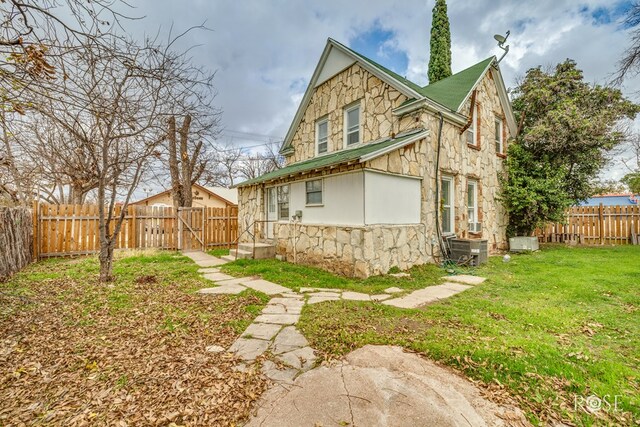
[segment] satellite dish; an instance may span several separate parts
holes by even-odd
[[[506,40],[507,39],[503,36],[499,34],[495,34],[494,37],[494,38],[499,44],[503,44]]]
[[[510,34],[510,31],[507,31],[504,36],[497,34],[494,35],[494,39],[498,42],[498,47],[504,51],[504,53],[497,62],[500,63],[501,60],[505,57],[509,50],[508,44],[505,48],[504,44],[507,40]]]

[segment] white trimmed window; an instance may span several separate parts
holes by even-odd
[[[317,180],[306,181],[306,205],[321,205],[323,202],[323,182],[321,178]]]
[[[289,185],[285,185],[277,187],[277,202],[278,220],[285,220],[289,218]]]
[[[477,145],[476,139],[477,129],[477,105],[474,105],[472,111],[472,122],[466,132],[466,140],[468,145],[473,145],[473,146]]]
[[[360,104],[358,104],[345,109],[345,115],[344,119],[345,127],[345,146],[353,145],[361,142],[360,137]]]
[[[480,228],[478,217],[478,182],[474,180],[468,180],[467,185],[467,213],[469,225],[469,231],[474,232],[478,232]]]
[[[316,124],[316,154],[322,154],[328,152],[328,121],[326,118],[319,120]]]
[[[496,152],[500,154],[504,154],[503,128],[503,121],[501,117],[495,116],[495,142]]]
[[[447,176],[441,178],[441,228],[443,233],[454,233],[455,226],[454,223],[455,214],[454,207],[454,184],[453,177]]]

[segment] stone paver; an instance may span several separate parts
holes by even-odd
[[[469,275],[456,275],[454,276],[447,276],[443,277],[446,281],[462,283],[468,285],[478,285],[484,282],[487,279],[482,277]]]
[[[217,345],[209,345],[211,346],[207,346],[205,350],[208,352],[215,353],[217,353],[225,351],[225,348],[221,346]]]
[[[241,337],[248,338],[255,338],[265,340],[269,340],[273,339],[280,330],[282,326],[277,324],[261,323],[253,323],[242,333]]]
[[[341,297],[346,300],[363,301],[370,301],[371,299],[370,295],[362,293],[356,292],[347,291],[342,293]]]
[[[301,348],[309,345],[307,339],[293,326],[284,327],[274,340],[274,347],[284,346]]]
[[[267,323],[283,325],[291,325],[297,323],[299,319],[300,315],[288,314],[260,314],[253,322],[260,323]]]
[[[317,296],[315,296],[308,299],[307,303],[311,305],[312,304],[314,304],[327,301],[334,301],[339,300],[339,297]]]
[[[471,287],[471,286],[454,283],[446,283],[441,285],[432,286],[414,291],[409,294],[402,297],[383,301],[382,303],[384,304],[401,308],[416,308],[429,303],[448,298]]]
[[[386,289],[385,288],[384,292],[390,294],[403,292],[403,290],[397,287],[391,287]]]
[[[206,279],[209,280],[216,282],[236,279],[235,277],[222,273],[218,272],[216,273],[207,273],[202,276]]]
[[[275,356],[280,360],[286,364],[296,369],[307,371],[314,365],[317,358],[312,348],[307,346],[307,347],[300,348],[289,352],[280,354]]]
[[[273,361],[267,360],[263,362],[262,368],[262,372],[270,379],[275,382],[289,384],[293,383],[293,381],[296,376],[300,371],[298,369],[290,368],[286,368],[280,369]]]
[[[229,352],[235,353],[238,357],[246,361],[256,360],[254,359],[262,354],[268,349],[269,341],[257,339],[249,338],[243,338],[241,337],[236,340],[229,349]]]
[[[246,286],[257,291],[262,292],[268,295],[272,295],[279,294],[285,292],[289,292],[290,289],[265,280],[260,279],[256,279],[248,282],[242,283]]]
[[[318,292],[310,293],[306,294],[310,297],[340,297],[340,293],[336,292],[329,292],[321,291],[323,292]]]
[[[473,287],[474,286],[461,284],[459,283],[454,283],[446,282],[441,285],[442,286],[452,290],[459,292],[466,290]]]
[[[205,294],[238,294],[246,290],[246,288],[242,286],[238,285],[230,285],[226,286],[220,286],[209,288],[204,288],[199,290],[198,293]]]
[[[215,273],[220,272],[220,268],[208,267],[206,268],[201,268],[197,271],[200,273]]]
[[[301,287],[300,290],[301,293],[318,292],[342,292],[342,290],[341,289],[329,288],[321,288],[305,287]]]
[[[220,280],[216,281],[216,284],[222,286],[233,285],[237,285],[237,284],[245,286],[247,286],[243,284],[250,281],[254,279],[250,277],[244,277],[240,278],[234,278],[220,281]]]
[[[377,427],[434,426],[443,427],[466,426],[491,426],[498,427],[530,425],[522,412],[516,407],[496,404],[483,397],[482,390],[468,380],[415,354],[405,352],[399,347],[368,345],[347,355],[343,360],[319,367],[296,377],[292,386],[274,387],[261,396],[256,414],[247,422],[246,427],[271,426],[286,427],[309,426],[336,426],[340,425]]]
[[[372,301],[382,301],[392,297],[388,294],[378,294],[376,295],[371,295],[371,297],[370,297]]]
[[[218,258],[210,255],[203,252],[183,252],[183,255],[188,257],[192,259],[198,266],[203,267],[213,267],[221,265],[226,263],[227,261]]]

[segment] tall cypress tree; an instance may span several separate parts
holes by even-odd
[[[428,76],[430,84],[434,83],[451,75],[451,44],[450,27],[447,12],[446,0],[437,0],[433,9],[430,45],[430,57],[428,69]]]

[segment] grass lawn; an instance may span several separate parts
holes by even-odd
[[[366,344],[393,344],[402,346],[453,367],[480,384],[491,398],[515,401],[534,424],[552,424],[558,420],[577,425],[631,425],[640,421],[640,247],[572,248],[552,245],[535,254],[513,256],[510,263],[503,263],[500,257],[491,258],[489,264],[478,269],[475,273],[489,277],[488,281],[442,302],[416,310],[405,310],[374,303],[339,301],[305,306],[299,327],[312,345],[328,358],[340,356]],[[391,285],[411,289],[436,283],[443,271],[434,266],[413,268],[411,280],[381,277],[364,280],[345,279],[315,269],[273,261],[238,261],[222,268],[227,272],[238,275],[257,275],[292,288],[303,286],[344,288],[374,293]],[[603,398],[613,405],[617,395],[617,410],[605,408],[593,413],[587,413],[580,398],[593,394]]]
[[[441,277],[446,274],[438,267],[434,265],[427,265],[415,267],[408,271],[412,276],[408,278],[402,277],[398,278],[388,275],[371,277],[367,279],[357,279],[338,276],[318,268],[292,264],[274,259],[258,260],[241,259],[221,266],[223,272],[237,277],[250,276],[260,276],[265,279],[298,291],[300,287],[333,288],[345,289],[373,294],[382,292],[385,288],[396,287],[407,290],[412,290],[422,288],[428,285],[435,285],[441,283]]]
[[[218,248],[216,249],[212,249],[207,251],[208,254],[219,258],[223,256],[229,255],[229,249],[225,248]]]
[[[114,269],[116,281],[106,286],[97,283],[98,265],[96,257],[69,259],[51,259],[31,265],[5,283],[0,283],[0,425],[231,425],[242,421],[266,386],[265,380],[256,374],[233,371],[236,361],[223,353],[207,353],[205,347],[214,344],[228,347],[260,311],[268,298],[262,294],[246,292],[238,296],[218,296],[193,294],[196,289],[211,285],[200,277],[193,261],[172,252],[119,254]]]

